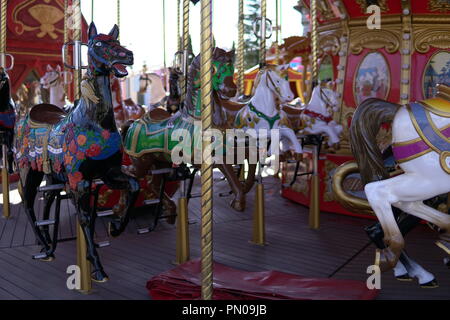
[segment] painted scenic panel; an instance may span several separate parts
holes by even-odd
[[[439,52],[433,55],[427,65],[425,69],[423,78],[423,82],[424,98],[430,98],[436,95],[436,84],[440,83],[443,84],[450,85],[450,52],[445,51],[443,52]]]
[[[382,54],[377,52],[371,52],[365,56],[357,70],[354,80],[354,85],[355,101],[357,105],[369,98],[377,98],[386,99],[389,91],[390,81],[390,72],[386,61]]]

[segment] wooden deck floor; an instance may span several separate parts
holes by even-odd
[[[248,197],[248,209],[243,213],[237,213],[228,207],[229,198],[214,197],[214,259],[223,264],[248,271],[277,270],[312,277],[330,277],[366,281],[366,268],[373,263],[374,247],[370,246],[363,250],[368,240],[362,228],[374,222],[372,221],[326,213],[321,214],[321,228],[317,232],[308,228],[308,209],[283,198],[279,194],[279,182],[269,177],[265,182],[266,196],[266,231],[268,246],[261,247],[250,244],[254,195],[252,191]],[[66,289],[66,268],[76,262],[75,241],[67,241],[59,243],[55,261],[49,263],[31,260],[31,256],[38,250],[21,205],[16,203],[12,208],[12,217],[8,220],[0,219],[0,299],[149,299],[145,287],[146,281],[153,276],[172,268],[175,254],[175,227],[162,222],[154,232],[138,236],[135,229],[147,225],[149,218],[143,217],[133,221],[123,236],[111,241],[111,246],[99,250],[106,271],[110,277],[110,281],[104,284],[95,284],[91,295],[83,295]],[[450,299],[450,270],[441,263],[444,255],[433,243],[437,235],[424,226],[413,231],[407,238],[408,253],[437,277],[440,287],[435,289],[422,289],[414,282],[407,283],[396,281],[391,273],[382,274],[380,299]],[[200,257],[200,199],[193,199],[189,206],[191,258]],[[69,239],[75,236],[75,214],[71,203],[63,204],[60,238]],[[97,226],[97,238],[106,238],[105,222],[100,220]],[[215,186],[215,194],[228,189],[225,182],[217,182]],[[39,213],[43,201],[39,201],[36,205]]]

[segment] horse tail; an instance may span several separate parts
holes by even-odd
[[[380,128],[383,123],[392,122],[396,113],[400,107],[400,105],[375,98],[371,98],[366,100],[358,106],[353,117],[350,129],[350,141],[352,152],[357,162],[360,172],[362,181],[364,185],[372,181],[376,176],[379,180],[389,178],[389,173],[385,167],[381,151],[377,144],[376,138]]]

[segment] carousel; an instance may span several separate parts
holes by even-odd
[[[0,140],[2,144],[2,217],[0,221],[0,299],[100,299],[307,300],[448,299],[450,256],[450,129],[450,8],[448,1],[376,0],[299,0],[292,12],[305,22],[305,34],[281,39],[281,0],[275,0],[275,22],[268,19],[267,0],[259,0],[259,15],[252,25],[259,45],[258,64],[245,71],[244,17],[246,0],[238,0],[237,51],[216,47],[212,27],[213,0],[175,0],[177,12],[166,12],[163,0],[163,49],[166,57],[166,22],[177,24],[177,46],[172,66],[130,75],[127,68],[134,64],[134,52],[119,31],[129,18],[122,13],[120,0],[116,0],[117,16],[111,18],[111,28],[103,31],[81,14],[81,0],[0,0]],[[190,52],[191,23],[201,24],[199,55]],[[192,21],[192,11],[199,11],[201,21]],[[373,15],[379,14],[378,25],[373,26]]]

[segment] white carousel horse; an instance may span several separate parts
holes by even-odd
[[[47,71],[45,75],[40,79],[40,83],[44,89],[49,90],[50,95],[50,99],[49,103],[57,106],[63,109],[66,104],[65,98],[66,96],[64,86],[64,73],[59,65],[55,69],[48,65],[47,66]]]
[[[288,142],[290,148],[294,153],[296,158],[301,158],[302,148],[291,125],[287,115],[283,110],[280,110],[280,105],[284,104],[293,100],[294,96],[287,80],[283,78],[280,74],[286,67],[285,65],[278,66],[268,65],[259,71],[255,84],[254,95],[246,105],[236,114],[235,121],[235,127],[246,130],[250,129],[265,129],[269,131],[273,129],[277,129],[284,149],[286,145],[285,142]]]
[[[301,133],[308,134],[326,134],[329,138],[328,145],[337,147],[340,141],[339,137],[343,130],[343,126],[337,123],[333,119],[333,112],[339,111],[339,103],[336,93],[330,89],[321,85],[317,85],[313,90],[311,99],[300,116],[306,126]]]
[[[441,241],[436,243],[450,255],[450,215],[445,214],[424,204],[423,201],[450,192],[450,117],[450,87],[439,85],[437,98],[427,100],[402,106],[377,99],[369,99],[365,101],[356,109],[350,129],[351,147],[359,167],[367,198],[383,229],[385,237],[386,249],[381,250],[381,255],[378,263],[383,271],[387,270],[396,266],[401,252],[404,247],[404,240],[396,221],[391,206],[397,207],[407,213],[430,222],[445,232],[441,236]],[[376,136],[381,124],[392,120],[392,139],[394,156],[404,173],[391,178],[384,168],[380,150],[377,145]]]
[[[155,73],[147,73],[142,75],[140,79],[140,93],[145,93],[145,104],[148,105],[149,109],[150,110],[160,106],[164,106],[165,101],[167,95],[165,90],[163,81],[160,76]]]

